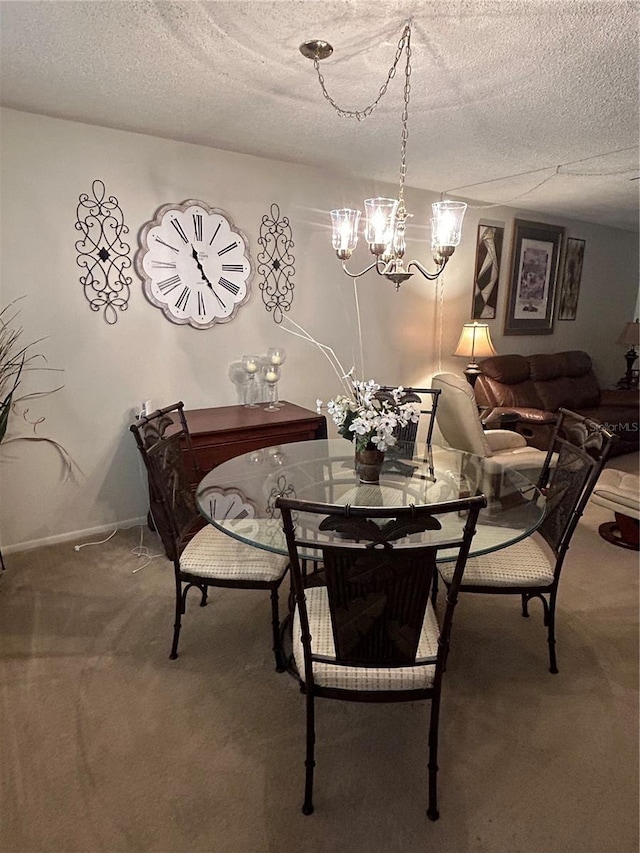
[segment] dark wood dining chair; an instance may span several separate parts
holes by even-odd
[[[539,599],[542,604],[549,650],[549,672],[557,674],[555,626],[558,589],[562,569],[573,534],[610,452],[615,436],[600,424],[561,407],[538,485],[546,498],[545,514],[538,532],[504,549],[469,559],[459,592],[484,594],[517,595],[521,597],[522,615],[528,617],[528,604],[533,599]],[[455,568],[445,563],[439,570],[448,589],[454,583]]]
[[[440,389],[431,388],[403,387],[403,394],[400,403],[417,403],[421,417],[418,422],[412,422],[398,429],[396,433],[397,443],[407,448],[407,455],[413,455],[417,450],[416,443],[421,423],[426,423],[425,444],[427,452],[431,446],[439,398],[441,393]],[[380,391],[388,393],[394,390],[394,386],[380,386]]]
[[[275,503],[281,509],[289,553],[295,601],[292,635],[293,655],[301,687],[306,696],[306,769],[303,814],[312,814],[315,756],[315,697],[372,702],[397,702],[430,699],[428,818],[437,820],[438,732],[442,679],[444,673],[457,594],[480,509],[487,504],[483,495],[445,503],[397,508],[342,506],[282,498]],[[440,626],[430,601],[431,584],[436,574],[436,557],[440,548],[454,549],[455,567]],[[312,552],[322,555],[326,586],[306,586],[302,565],[304,556]],[[319,526],[320,533],[305,535],[305,516],[325,515]],[[439,543],[430,532],[440,530],[445,522],[450,529]]]
[[[209,587],[269,590],[271,595],[273,650],[278,671],[285,670],[280,635],[278,591],[288,568],[287,557],[252,547],[237,540],[204,521],[197,509],[194,496],[194,486],[201,474],[184,413],[183,402],[177,402],[138,420],[129,428],[133,433],[148,474],[151,510],[155,527],[161,538],[167,555],[174,565],[176,599],[174,628],[170,659],[177,659],[182,617],[185,613],[188,592],[192,588],[198,589],[201,595],[200,606],[206,606]]]

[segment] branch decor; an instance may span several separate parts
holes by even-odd
[[[289,311],[292,305],[294,284],[293,279],[295,272],[295,259],[290,251],[294,245],[290,223],[287,216],[280,217],[280,209],[278,204],[272,203],[269,214],[265,214],[262,218],[258,243],[263,249],[257,256],[258,264],[258,272],[263,278],[259,285],[267,312],[273,312],[274,321],[279,324],[283,321],[284,313]]]
[[[123,273],[132,266],[128,254],[131,247],[121,239],[129,230],[124,221],[124,214],[115,196],[106,197],[105,184],[100,180],[94,180],[92,184],[93,199],[86,193],[80,194],[76,212],[77,218],[75,228],[84,236],[74,244],[78,254],[77,265],[86,270],[86,274],[79,277],[92,312],[103,312],[104,320],[111,325],[117,323],[118,311],[125,311],[128,307],[132,278]]]
[[[19,393],[20,386],[28,371],[44,371],[63,372],[60,368],[47,367],[45,355],[32,351],[42,339],[24,345],[21,340],[23,328],[15,323],[19,312],[13,301],[0,311],[0,442],[3,446],[20,441],[31,441],[44,442],[53,446],[62,459],[65,481],[71,478],[75,468],[79,468],[65,448],[55,440],[38,434],[38,427],[44,422],[45,417],[29,420],[29,409],[25,404],[30,401],[61,391],[62,386],[47,390]],[[31,428],[29,435],[9,435],[10,418],[12,414],[18,417]]]

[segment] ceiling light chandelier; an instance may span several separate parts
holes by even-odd
[[[346,274],[355,279],[372,269],[396,284],[396,289],[413,274],[410,270],[414,267],[428,280],[435,280],[443,270],[460,241],[462,221],[467,205],[463,202],[444,200],[432,204],[431,248],[436,267],[435,272],[429,272],[418,260],[411,260],[405,268],[403,259],[406,247],[405,238],[406,223],[410,215],[405,208],[404,193],[406,170],[406,149],[408,137],[408,118],[411,83],[411,20],[404,27],[393,63],[375,101],[363,110],[347,110],[340,108],[327,91],[319,63],[333,53],[333,48],[328,42],[316,39],[305,42],[299,48],[302,54],[313,61],[323,94],[340,117],[355,118],[360,122],[368,117],[379,103],[393,77],[403,52],[406,56],[402,121],[401,154],[398,199],[376,198],[365,200],[365,238],[376,260],[358,273],[351,273],[345,266],[357,244],[361,211],[344,208],[331,211],[333,231],[332,244]]]

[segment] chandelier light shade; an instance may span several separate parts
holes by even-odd
[[[376,255],[384,254],[388,246],[393,240],[396,224],[396,218],[398,207],[398,200],[383,198],[374,198],[364,200],[366,219],[365,238],[372,253]]]
[[[406,222],[409,215],[404,204],[404,192],[406,173],[406,147],[409,134],[408,119],[411,84],[411,21],[404,26],[393,63],[375,101],[362,110],[347,110],[340,107],[328,93],[319,63],[333,53],[333,47],[327,42],[316,39],[305,42],[300,46],[300,52],[313,62],[323,94],[340,117],[364,120],[372,113],[385,93],[403,54],[406,55],[402,120],[400,179],[397,199],[377,198],[365,200],[365,239],[371,252],[375,257],[374,262],[357,273],[350,272],[345,264],[357,246],[360,211],[349,209],[332,210],[332,244],[346,274],[354,279],[373,269],[379,274],[394,282],[397,290],[400,284],[412,276],[412,268],[417,269],[428,281],[437,279],[460,242],[462,222],[467,205],[463,202],[444,199],[432,205],[432,254],[437,268],[431,273],[416,259],[404,264]]]
[[[341,260],[347,260],[351,255],[357,244],[358,238],[358,227],[361,214],[359,210],[341,209],[331,211],[333,233],[332,234],[332,245]]]
[[[432,204],[433,215],[432,222],[432,249],[444,254],[448,251],[450,255],[460,242],[462,230],[462,222],[467,207],[466,203],[453,201],[442,201]]]
[[[464,372],[468,382],[473,387],[481,371],[475,358],[482,358],[492,356],[497,354],[492,342],[488,325],[475,322],[464,325],[458,343],[452,355],[470,359]]]

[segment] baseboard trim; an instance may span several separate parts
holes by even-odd
[[[147,516],[120,521],[91,528],[69,532],[6,546],[0,546],[4,555],[67,542],[74,542],[105,533],[110,533],[115,529],[126,529],[147,523]]]

